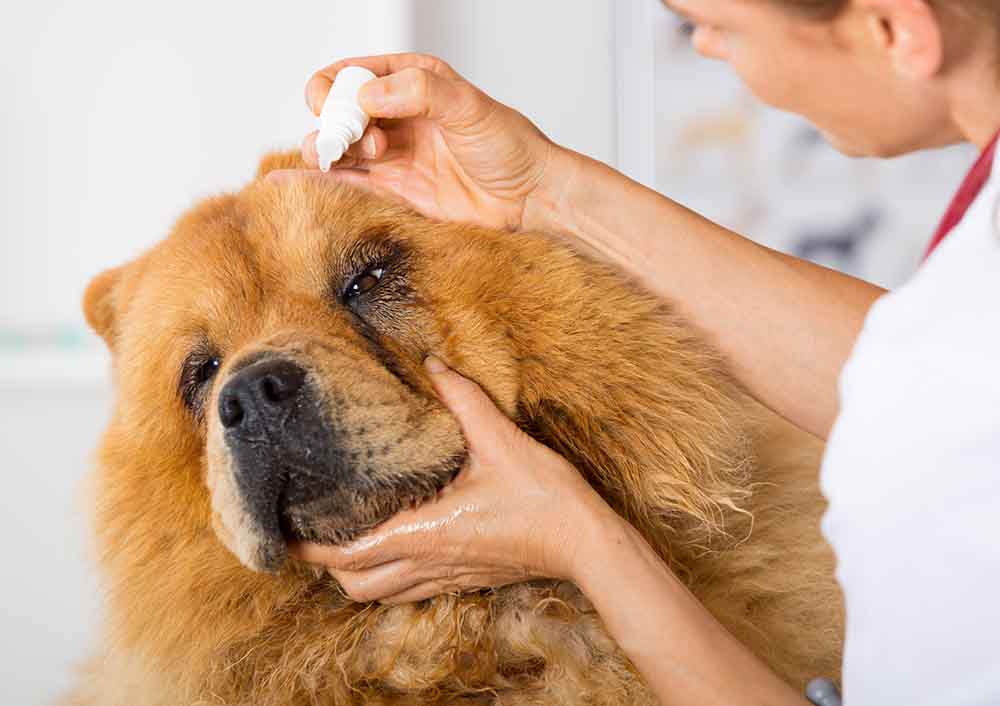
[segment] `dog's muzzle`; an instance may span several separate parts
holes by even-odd
[[[283,522],[289,508],[322,494],[339,480],[336,447],[337,429],[325,418],[318,400],[308,381],[307,371],[295,362],[282,358],[270,358],[253,362],[239,370],[224,385],[218,397],[218,413],[231,459],[233,476],[245,512],[256,527],[260,543],[260,555],[255,563],[266,569],[276,570],[285,559],[287,524]]]

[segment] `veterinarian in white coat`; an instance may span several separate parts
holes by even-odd
[[[994,0],[671,0],[695,24],[694,44],[702,54],[728,62],[764,102],[804,115],[847,154],[885,157],[960,141],[974,142],[984,152],[938,232],[939,245],[912,281],[893,293],[757,245],[638,185],[607,166],[550,143],[524,116],[490,99],[437,59],[410,54],[341,61],[317,73],[307,85],[309,104],[317,111],[339,67],[364,64],[381,77],[364,88],[361,104],[373,117],[401,119],[390,130],[373,125],[330,177],[396,193],[430,216],[515,229],[541,229],[578,239],[673,303],[725,353],[743,384],[765,405],[829,441],[820,483],[830,503],[823,527],[836,552],[847,610],[843,697],[848,705],[1000,704],[1000,238],[997,221],[1000,178],[991,176],[993,146],[1000,123],[1000,8]],[[503,584],[534,576],[570,578],[580,586],[663,704],[800,704],[805,702],[714,621],[630,526],[609,509],[568,463],[515,428],[477,387],[432,358],[426,363],[440,395],[461,422],[471,450],[470,464],[437,502],[395,518],[371,536],[343,549],[299,547],[301,557],[327,565],[355,598],[409,601],[448,591]],[[315,164],[314,136],[308,136],[303,154]]]

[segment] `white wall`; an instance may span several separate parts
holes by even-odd
[[[98,620],[96,586],[85,551],[85,513],[77,501],[81,479],[110,407],[104,356],[95,339],[84,334],[78,299],[92,274],[126,259],[165,235],[172,221],[199,196],[240,185],[252,175],[258,156],[267,149],[296,146],[313,123],[301,95],[311,71],[342,56],[408,49],[410,41],[410,0],[337,0],[258,3],[224,0],[151,3],[110,0],[93,3],[41,0],[4,13],[0,25],[0,458],[5,486],[0,497],[0,533],[4,557],[0,586],[0,703],[21,706],[46,703],[71,683],[71,665],[87,653]]]
[[[0,665],[1,703],[19,706],[41,705],[69,686],[72,664],[82,657],[96,632],[100,604],[87,541],[87,515],[81,499],[81,478],[109,408],[110,394],[99,390],[7,391],[0,394],[0,452],[3,464],[4,491],[0,516],[0,534],[4,558],[0,570]]]
[[[440,55],[462,74],[495,98],[525,113],[554,141],[614,165],[617,147],[614,57],[614,0],[416,0],[414,19],[416,49]]]

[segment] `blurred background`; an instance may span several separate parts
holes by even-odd
[[[84,324],[78,306],[85,284],[99,271],[128,259],[164,236],[177,216],[201,196],[241,186],[253,173],[258,157],[267,150],[295,146],[314,125],[301,96],[309,73],[344,56],[407,50],[435,52],[493,96],[529,115],[553,140],[604,161],[722,223],[771,245],[892,287],[912,273],[941,212],[975,154],[965,146],[884,162],[845,159],[832,151],[806,123],[757,105],[725,67],[694,56],[683,24],[654,0],[339,0],[254,3],[230,1],[153,3],[41,1],[0,13],[0,156],[0,442],[7,486],[0,508],[0,535],[5,543],[0,608],[0,674],[5,704],[45,704],[71,684],[73,667],[95,642],[100,618],[98,579],[90,565],[82,481],[110,408],[112,393],[106,353]]]

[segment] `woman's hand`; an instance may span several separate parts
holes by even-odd
[[[533,440],[503,415],[475,383],[446,368],[440,360],[431,357],[426,364],[436,391],[459,421],[467,441],[469,460],[456,479],[434,500],[417,509],[400,513],[366,536],[344,547],[296,545],[291,552],[307,562],[325,565],[353,600],[393,603],[415,601],[442,593],[500,586],[536,577],[573,578],[579,543],[589,522],[619,519],[573,467],[559,455]]]
[[[536,577],[572,579],[595,607],[606,629],[636,666],[661,704],[783,704],[805,706],[805,701],[727,631],[672,572],[636,530],[612,511],[565,459],[528,437],[500,412],[478,386],[430,358],[427,364],[436,391],[460,422],[469,450],[469,463],[435,501],[392,518],[373,533],[341,548],[293,544],[290,551],[301,559],[326,566],[351,598],[360,601],[409,602],[448,592],[503,585]]]
[[[441,220],[473,222],[492,227],[516,230],[530,226],[526,218],[529,201],[554,187],[559,190],[573,161],[570,153],[556,146],[524,116],[489,97],[436,57],[419,54],[400,54],[346,59],[318,71],[306,85],[306,100],[317,116],[339,70],[347,66],[364,66],[380,77],[364,85],[359,95],[361,106],[374,119],[363,136],[328,173],[330,177],[401,197],[427,216]],[[304,160],[312,166],[318,165],[314,131],[305,138],[302,149]]]

